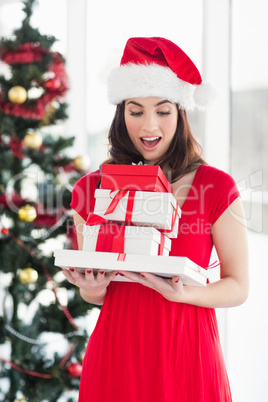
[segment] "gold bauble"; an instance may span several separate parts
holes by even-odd
[[[81,170],[88,170],[90,166],[90,158],[86,156],[77,156],[74,160],[74,165],[76,169]]]
[[[31,284],[35,283],[38,279],[38,272],[34,269],[30,267],[28,267],[23,269],[22,269],[19,275],[20,282],[23,284]]]
[[[15,399],[14,402],[27,402],[27,400],[25,396],[23,396],[19,399]]]
[[[41,134],[36,132],[31,132],[33,133],[27,133],[24,138],[24,140],[23,140],[26,147],[33,150],[38,149],[39,149],[42,144],[42,138]]]
[[[17,85],[18,86],[13,86],[8,92],[8,98],[10,101],[11,102],[15,104],[22,104],[26,101],[27,97],[27,92],[25,88],[21,86]]]
[[[27,204],[23,206],[18,210],[18,216],[21,221],[27,222],[31,222],[35,219],[37,215],[36,210],[32,205]]]

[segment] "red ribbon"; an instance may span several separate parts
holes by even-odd
[[[126,254],[124,253],[119,253],[118,256],[117,260],[120,261],[124,261],[126,256]]]
[[[111,213],[115,210],[120,200],[127,194],[128,190],[127,190],[122,189],[117,192],[112,200],[112,201],[109,205],[109,206],[106,211],[104,215],[110,214]]]
[[[107,252],[111,252],[124,253],[125,225],[112,224],[108,223],[109,224],[102,224],[99,229],[97,241],[96,246],[96,251]]]
[[[131,190],[130,189],[129,193],[127,205],[126,211],[125,222],[126,220],[127,224],[131,224],[133,222],[131,222],[133,210],[135,197],[135,191]]]
[[[165,239],[165,235],[162,233],[160,233],[160,241],[158,255],[162,256],[164,252]]]
[[[222,263],[222,259],[221,261],[216,261],[218,260],[215,261],[204,269],[211,269],[215,268],[221,264]]]
[[[86,225],[91,226],[102,224],[108,223],[109,221],[96,214],[92,213],[91,212],[88,216],[86,223]]]
[[[117,192],[112,200],[112,201],[104,214],[105,215],[112,213],[115,210],[119,203],[122,198],[128,193],[129,193],[128,197],[127,206],[126,210],[125,221],[127,224],[131,224],[131,220],[133,211],[135,196],[136,191],[132,190],[126,190],[122,189]]]
[[[167,230],[165,229],[158,229],[162,232],[167,233],[171,233],[174,229],[176,221],[178,210],[179,207],[178,204],[176,204],[176,208],[173,212],[172,216],[171,229]]]

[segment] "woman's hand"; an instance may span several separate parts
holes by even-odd
[[[119,274],[135,282],[137,282],[154,290],[161,294],[163,297],[170,301],[183,302],[184,298],[184,287],[180,278],[176,276],[170,279],[165,279],[150,273],[145,273],[137,274],[139,273],[128,272],[124,271]]]
[[[69,282],[80,288],[80,293],[82,298],[86,301],[93,304],[103,304],[107,290],[107,287],[117,274],[117,272],[111,272],[107,273],[103,270],[98,270],[97,276],[93,274],[93,269],[86,269],[84,274],[80,273],[77,269],[73,268],[68,269],[62,269],[63,274]]]

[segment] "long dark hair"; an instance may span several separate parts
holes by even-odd
[[[181,109],[177,105],[178,111],[178,121],[176,131],[173,139],[168,150],[157,163],[162,169],[171,182],[175,181],[186,174],[197,169],[201,165],[206,163],[201,156],[202,150],[200,145],[193,136],[187,117],[186,111]],[[125,123],[124,114],[125,102],[123,102],[117,106],[114,118],[111,125],[108,136],[109,142],[109,152],[110,158],[103,163],[116,164],[128,164],[144,162],[143,156],[137,151],[129,137]]]

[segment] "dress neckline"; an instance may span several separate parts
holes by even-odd
[[[183,203],[181,207],[180,208],[182,211],[185,207],[185,203],[186,205],[188,201],[191,196],[192,192],[193,192],[193,188],[195,187],[197,179],[198,179],[199,171],[200,173],[200,168],[204,166],[205,165],[200,165],[196,170],[192,183],[189,190],[188,194]]]

